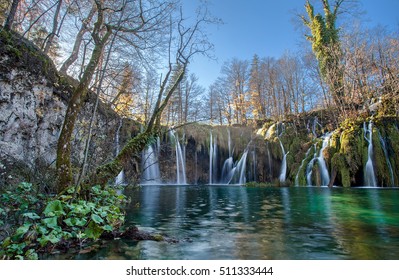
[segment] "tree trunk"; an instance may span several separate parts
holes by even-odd
[[[84,185],[100,185],[104,186],[111,180],[116,177],[128,162],[133,159],[140,160],[141,156],[141,153],[149,143],[155,134],[155,130],[147,130],[144,132],[139,134],[133,138],[129,141],[115,158],[110,162],[101,166],[96,169],[95,173],[89,176],[89,181],[84,182]]]
[[[13,28],[12,27],[17,10],[20,0],[13,0],[12,5],[11,3],[11,8],[4,25],[4,30],[9,31]]]
[[[91,80],[100,60],[107,40],[112,31],[108,30],[103,39],[95,45],[90,61],[86,68],[77,88],[75,89],[69,102],[60,136],[57,145],[57,157],[56,164],[58,176],[58,192],[61,192],[71,184],[73,180],[70,156],[71,158],[71,139],[77,117],[81,109],[82,103],[86,97]]]
[[[49,51],[54,39],[55,34],[56,35],[58,27],[58,19],[62,4],[62,0],[59,0],[58,3],[55,14],[54,13],[53,26],[52,30],[47,39],[47,41],[43,50],[44,54],[48,54]]]

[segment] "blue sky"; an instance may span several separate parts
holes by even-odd
[[[222,63],[232,58],[251,59],[255,53],[262,57],[268,56],[277,58],[287,51],[296,52],[303,41],[302,33],[298,29],[298,23],[294,23],[295,13],[303,13],[305,0],[208,0],[210,10],[213,16],[220,18],[225,24],[209,28],[210,40],[215,45],[214,56],[218,59],[214,62],[208,58],[197,56],[190,66],[190,71],[199,77],[199,83],[207,88],[219,75]],[[359,17],[363,24],[371,26],[381,25],[386,26],[395,30],[399,30],[399,0],[358,0],[359,8],[365,13]],[[184,5],[191,10],[193,6],[197,6],[200,0],[183,0]]]

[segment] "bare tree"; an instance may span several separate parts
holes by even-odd
[[[155,137],[159,133],[162,115],[170,100],[183,78],[187,70],[187,66],[194,55],[199,54],[206,54],[212,47],[204,34],[202,29],[205,24],[213,22],[208,17],[207,10],[198,13],[195,23],[191,26],[185,26],[185,22],[181,11],[180,12],[180,18],[177,23],[177,35],[175,36],[171,25],[169,41],[169,56],[167,70],[161,82],[157,98],[153,110],[153,112],[143,132],[132,138],[112,161],[96,169],[88,182],[91,184],[99,184],[104,185],[110,180],[116,177],[119,172],[123,169],[132,158],[138,160],[142,151]],[[172,40],[176,37],[177,41]]]
[[[82,20],[81,26],[78,32],[74,41],[74,45],[72,51],[70,55],[64,62],[60,68],[60,73],[65,74],[67,74],[67,72],[70,66],[77,60],[84,35],[89,31],[89,27],[93,17],[95,15],[97,7],[96,5],[92,5],[92,7],[89,12],[87,16]]]
[[[56,36],[58,28],[59,28],[59,17],[61,9],[63,2],[62,0],[58,0],[58,4],[57,4],[55,13],[54,14],[53,25],[52,29],[47,38],[45,45],[43,49],[43,51],[46,55],[49,51],[51,46],[52,46],[55,35]]]
[[[11,5],[10,10],[7,17],[4,25],[4,29],[7,30],[7,31],[12,29],[12,27],[17,10],[20,0],[13,0]]]
[[[110,26],[104,26],[104,5],[103,1],[96,1],[97,9],[97,19],[92,34],[95,45],[90,60],[78,85],[75,89],[69,101],[64,120],[61,132],[57,145],[57,156],[56,165],[58,176],[58,192],[62,192],[66,188],[71,185],[73,177],[70,157],[71,155],[71,139],[73,130],[84,99],[86,95],[94,73],[97,67],[108,39],[112,33],[112,30]]]

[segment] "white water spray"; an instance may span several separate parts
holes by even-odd
[[[176,161],[176,184],[180,185],[184,185],[187,184],[186,177],[185,164],[185,160],[178,137],[177,133],[173,130],[170,130],[169,133],[170,137],[174,140],[175,145]]]
[[[364,139],[365,137],[366,142],[368,142],[368,158],[365,166],[364,175],[364,182],[366,186],[371,186],[376,187],[377,185],[374,170],[372,159],[373,155],[372,131],[373,125],[371,119],[368,125],[367,127],[366,123],[363,123]]]
[[[154,149],[153,145],[149,145],[144,151],[142,157],[142,184],[160,184],[161,182],[160,169],[159,170],[158,156],[159,148],[155,149]],[[156,142],[159,143],[159,141]]]
[[[120,130],[123,123],[121,118],[119,124],[119,125],[117,129],[115,137],[116,155],[118,155],[120,151]],[[115,179],[115,185],[123,185],[125,180],[124,175],[124,170],[121,170],[120,172]]]

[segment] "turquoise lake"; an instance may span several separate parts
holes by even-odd
[[[132,201],[127,210],[127,224],[131,224],[151,233],[165,235],[180,241],[176,243],[146,241],[114,240],[107,243],[97,250],[84,254],[74,255],[79,259],[270,259],[292,260],[303,259],[399,259],[399,189],[373,188],[327,188],[305,187],[275,188],[251,188],[240,186],[211,185],[213,186],[143,186],[127,192]]]

